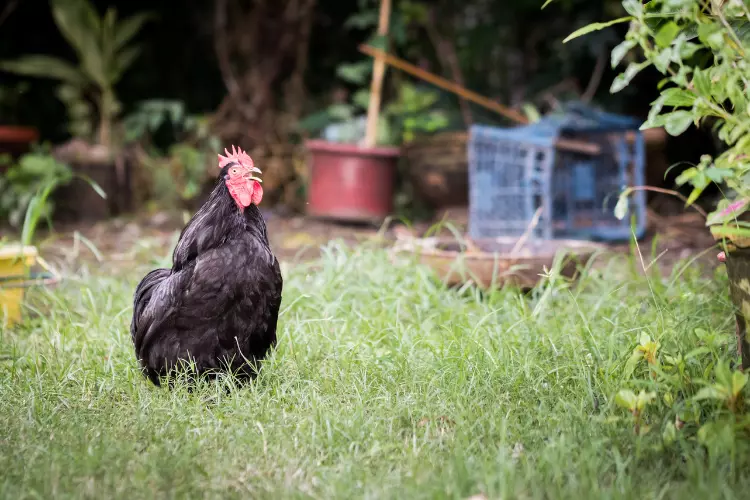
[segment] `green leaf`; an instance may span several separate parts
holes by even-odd
[[[675,181],[678,186],[682,186],[696,177],[701,172],[695,167],[690,167],[684,171],[679,175]]]
[[[650,403],[656,398],[656,392],[646,392],[641,390],[637,397],[636,404],[636,409],[641,410]]]
[[[638,18],[643,14],[643,5],[641,0],[623,0],[622,5],[625,11],[632,16]]]
[[[333,118],[342,121],[351,119],[354,115],[354,110],[352,106],[347,104],[336,104],[329,106],[328,111],[329,115]]]
[[[747,384],[748,380],[748,374],[744,373],[740,371],[734,371],[732,378],[732,393],[734,397],[737,397]]]
[[[537,122],[541,117],[540,113],[536,107],[529,103],[524,103],[522,107],[523,111],[530,123]]]
[[[686,90],[674,87],[672,87],[663,91],[661,95],[663,96],[662,104],[670,106],[692,106],[696,98],[694,94]]]
[[[387,51],[388,47],[388,37],[384,35],[375,34],[371,38],[367,40],[366,44],[376,49],[383,51]]]
[[[352,97],[352,101],[355,105],[360,107],[364,109],[367,109],[369,105],[370,93],[369,89],[361,89],[354,93]]]
[[[629,209],[629,197],[631,190],[627,189],[620,194],[617,203],[615,207],[614,212],[615,217],[619,220],[623,220],[627,214]]]
[[[662,438],[665,444],[669,445],[673,443],[676,439],[677,435],[677,431],[676,427],[673,422],[669,421],[667,424],[662,434]]]
[[[706,176],[715,183],[720,184],[725,178],[730,177],[734,175],[734,171],[730,169],[722,168],[711,166],[704,171]]]
[[[556,0],[546,0],[544,4],[542,5],[541,9],[543,9],[545,8],[551,3]]]
[[[145,23],[153,19],[155,16],[150,13],[138,13],[120,22],[117,26],[115,31],[113,48],[116,51],[123,47],[135,36],[139,33]]]
[[[373,64],[368,59],[357,63],[339,65],[336,70],[337,76],[350,83],[362,85],[366,83]]]
[[[105,191],[101,187],[98,183],[88,176],[83,174],[73,174],[73,176],[82,180],[89,184],[92,189],[103,199],[107,199],[107,195]]]
[[[706,45],[713,48],[720,48],[724,41],[724,28],[716,23],[703,23],[698,26],[698,35],[700,40]]]
[[[687,199],[686,204],[686,206],[692,205],[699,197],[702,193],[705,188],[701,187],[695,187]]]
[[[672,61],[673,55],[673,50],[669,47],[660,51],[654,56],[652,58],[654,65],[660,73],[665,73],[668,71],[670,62]]]
[[[706,222],[706,225],[715,225],[734,221],[741,215],[750,209],[750,200],[744,199],[737,200],[729,204],[721,210],[717,210],[709,216]]]
[[[745,228],[741,227],[726,225],[719,225],[711,227],[711,232],[714,237],[719,238],[726,238],[730,239],[735,238],[750,238],[750,229]]]
[[[101,51],[101,47],[97,40],[101,28],[100,19],[93,7],[87,0],[51,0],[53,17],[62,34],[76,52],[83,66],[91,79],[102,85],[105,79],[105,68]]]
[[[78,68],[63,60],[54,57],[42,55],[29,55],[14,61],[10,61],[0,62],[0,70],[9,72],[21,75],[60,80],[75,86],[84,85],[87,81],[86,77],[82,74]]]
[[[635,369],[643,358],[644,354],[641,350],[635,349],[627,361],[625,365],[623,375],[626,379],[631,377]]]
[[[680,29],[677,24],[672,21],[669,21],[661,27],[657,33],[654,38],[658,46],[664,48],[669,47],[679,33]]]
[[[710,77],[707,71],[703,71],[696,68],[693,73],[693,78],[692,83],[697,92],[701,95],[708,98],[711,94],[711,82]]]
[[[108,82],[111,85],[116,84],[135,61],[141,52],[141,48],[136,46],[134,47],[126,48],[116,56],[116,60],[113,68],[109,75]]]
[[[622,61],[629,51],[637,46],[637,42],[633,40],[628,39],[615,46],[611,52],[611,67],[614,68]]]
[[[701,389],[693,398],[693,399],[697,401],[710,399],[713,400],[723,400],[726,398],[726,394],[715,386],[708,386]]]
[[[610,93],[616,93],[627,87],[634,77],[643,69],[649,65],[648,61],[641,63],[630,63],[624,72],[618,75],[613,81],[610,88]]]
[[[636,409],[637,399],[636,395],[632,391],[628,390],[620,390],[617,394],[615,398],[615,403],[621,407],[626,409],[632,411]]]
[[[604,29],[619,23],[630,22],[634,18],[631,16],[627,16],[610,21],[606,22],[594,23],[590,24],[579,29],[570,34],[568,37],[563,40],[563,43],[566,43],[574,39],[590,33]]]
[[[693,121],[693,114],[684,110],[678,110],[665,115],[665,129],[671,136],[680,136],[690,126]]]
[[[351,16],[345,21],[343,26],[348,29],[358,29],[362,30],[374,26],[378,23],[378,12],[374,10],[370,10],[358,13]]]

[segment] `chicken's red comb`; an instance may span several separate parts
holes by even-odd
[[[233,162],[238,163],[245,167],[252,168],[254,167],[254,163],[250,156],[240,148],[236,148],[233,144],[231,154],[225,147],[225,155],[227,156],[218,155],[219,165],[220,169],[228,164]]]

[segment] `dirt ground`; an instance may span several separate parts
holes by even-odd
[[[56,231],[46,237],[40,245],[40,251],[49,261],[72,267],[84,262],[94,267],[98,264],[112,271],[122,270],[126,272],[136,263],[156,262],[168,257],[189,214],[159,212],[114,219],[90,225],[55,226]],[[283,216],[273,211],[264,212],[272,247],[279,259],[292,265],[318,257],[321,247],[331,240],[342,240],[350,244],[376,238],[386,246],[393,244],[397,239],[412,236],[421,237],[438,220],[449,221],[463,234],[467,224],[466,209],[455,209],[437,215],[434,222],[419,223],[409,228],[400,223],[392,223],[382,227],[342,224],[316,220],[302,216]],[[638,244],[647,263],[656,258],[666,273],[678,260],[695,257],[696,263],[706,264],[710,268],[717,264],[713,240],[705,226],[702,218],[697,212],[684,212],[671,215],[659,215],[673,210],[658,207],[649,211],[648,235]],[[630,244],[626,242],[609,246],[613,251],[624,253],[631,252]],[[441,236],[451,237],[449,230],[442,230]]]

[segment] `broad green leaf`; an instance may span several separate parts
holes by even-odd
[[[669,47],[679,33],[680,29],[677,24],[672,21],[669,21],[661,27],[654,38],[658,46],[664,48]]]
[[[696,98],[694,94],[686,90],[674,87],[672,87],[663,91],[661,95],[664,97],[661,104],[671,106],[692,106]]]
[[[22,75],[60,80],[75,86],[80,86],[85,84],[87,80],[80,70],[66,61],[49,56],[41,55],[29,55],[13,61],[0,62],[0,70]]]
[[[99,84],[104,78],[105,69],[100,51],[101,47],[97,41],[100,30],[100,23],[98,15],[88,0],[51,0],[53,17],[62,34],[76,52],[82,64],[91,78]]]
[[[683,110],[678,110],[665,115],[665,129],[671,136],[680,136],[690,126],[694,118],[691,112]]]
[[[722,168],[711,166],[704,171],[706,176],[715,183],[720,184],[725,178],[730,177],[734,175],[734,171],[730,169]]]
[[[717,225],[711,227],[711,232],[714,237],[719,238],[726,238],[730,239],[735,238],[750,238],[750,229],[736,226],[737,225],[729,225],[732,223],[728,223],[724,225]]]
[[[740,199],[728,204],[726,207],[711,214],[706,221],[706,225],[713,225],[733,221],[738,217],[750,209],[750,200],[744,199]]]
[[[699,69],[695,69],[693,73],[693,78],[692,83],[696,91],[702,96],[707,97],[711,95],[711,83],[710,78],[707,72]]]
[[[590,24],[579,29],[570,34],[568,37],[563,40],[563,43],[566,43],[574,39],[590,33],[604,29],[619,23],[630,22],[634,18],[631,16],[627,16],[610,21],[606,22],[594,23]]]
[[[724,28],[716,23],[703,23],[698,26],[698,35],[700,40],[706,45],[713,48],[720,48],[724,41]]]
[[[132,16],[119,22],[116,28],[114,38],[114,49],[118,50],[125,46],[131,39],[139,33],[145,23],[155,18],[155,16],[150,13],[140,13]]]

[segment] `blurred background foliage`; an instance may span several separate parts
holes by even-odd
[[[616,25],[565,44],[561,41],[581,25],[622,16],[621,1],[558,0],[542,10],[542,0],[394,0],[388,40],[376,36],[379,0],[194,0],[188,3],[172,0],[89,0],[102,25],[121,29],[124,23],[138,24],[127,41],[127,48],[138,52],[117,75],[86,90],[61,86],[58,80],[0,72],[0,124],[36,126],[43,141],[56,144],[81,134],[101,143],[103,123],[111,145],[135,149],[141,164],[148,167],[141,186],[172,186],[162,201],[167,205],[186,203],[199,195],[205,176],[201,166],[218,143],[237,143],[263,163],[268,199],[291,203],[304,195],[304,154],[297,145],[305,138],[318,134],[352,142],[363,130],[372,60],[358,51],[359,44],[368,42],[424,69],[534,116],[554,109],[568,99],[584,99],[613,112],[645,118],[658,92],[659,73],[645,70],[624,91],[610,95],[609,86],[616,74],[609,65],[609,53],[627,32],[627,25]],[[464,129],[473,122],[505,126],[513,124],[500,116],[396,70],[387,69],[378,141],[384,144],[404,144],[423,134]],[[41,54],[86,69],[86,63],[54,13],[65,0],[9,0],[0,10],[0,61],[13,61],[30,54]],[[713,144],[711,134],[695,129],[666,143],[666,163],[697,161]],[[107,46],[106,29],[99,36],[100,48]],[[273,186],[284,186],[284,193],[275,194]],[[80,98],[88,90],[90,101]],[[83,114],[76,121],[75,108]],[[110,115],[101,117],[102,106]]]

